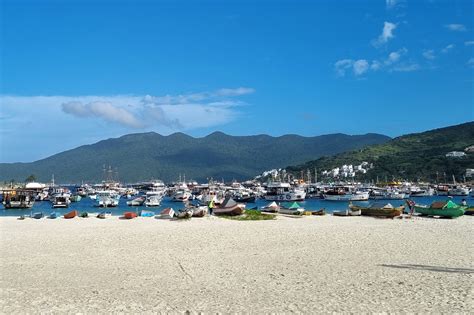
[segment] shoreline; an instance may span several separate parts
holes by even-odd
[[[326,215],[322,217],[306,216],[296,220],[282,216],[270,221],[238,221],[209,217],[180,221],[158,220],[151,218],[119,220],[117,216],[103,220],[94,218],[18,220],[14,217],[0,217],[1,254],[0,309],[1,313],[24,312],[192,312],[252,313],[285,312],[473,312],[472,285],[474,266],[472,259],[473,246],[471,241],[473,217],[465,216],[450,220],[417,217],[391,220],[362,217],[343,218]]]

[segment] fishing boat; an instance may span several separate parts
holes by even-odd
[[[159,207],[161,203],[162,197],[159,195],[147,195],[146,199],[144,203],[145,206],[148,207]]]
[[[401,216],[405,208],[404,204],[398,207],[394,207],[389,203],[374,203],[366,207],[354,205],[351,203],[348,207],[353,211],[361,210],[361,216],[368,216],[379,217],[392,218],[396,217]]]
[[[159,215],[155,216],[155,218],[162,219],[172,219],[174,217],[175,211],[174,212],[173,208],[167,208],[163,210]]]
[[[474,206],[468,206],[466,209],[464,214],[467,215],[474,215]]]
[[[414,212],[418,213],[425,216],[436,216],[450,218],[455,218],[464,215],[466,206],[461,206],[457,204],[450,200],[446,201],[441,201],[433,202],[430,206],[424,205],[414,204]]]
[[[153,217],[155,216],[155,212],[154,211],[144,210],[140,210],[139,213],[140,216],[143,217]]]
[[[60,216],[58,212],[53,211],[53,213],[52,211],[48,217],[50,219],[55,219],[59,217]]]
[[[182,219],[191,218],[193,214],[193,210],[191,209],[181,209],[183,210],[178,210],[175,215],[176,218]]]
[[[306,210],[297,203],[298,202],[294,202],[292,203],[286,203],[282,204],[278,210],[278,213],[282,214],[297,215],[303,215],[303,214],[305,211]]]
[[[293,201],[303,201],[306,197],[306,193],[303,189],[297,188],[292,188],[289,183],[279,182],[272,182],[267,185],[267,191],[264,198],[269,201],[284,201],[288,202]]]
[[[2,202],[6,210],[7,209],[25,209],[32,208],[35,202],[33,196],[19,192],[15,191],[13,191],[4,195],[3,196],[3,202]]]
[[[193,212],[192,215],[192,217],[205,217],[208,212],[208,207],[204,206],[201,206],[197,207],[193,207],[191,208]]]
[[[100,212],[97,216],[97,218],[101,219],[105,219],[105,218],[113,216],[111,215],[113,214],[109,211],[104,211]]]
[[[369,193],[369,199],[380,200],[401,200],[405,199],[409,197],[409,195],[399,191],[395,189],[387,189],[373,188]]]
[[[309,210],[311,213],[311,215],[322,216],[326,214],[326,212],[324,208],[323,208],[319,210]]]
[[[269,212],[273,213],[278,212],[278,211],[280,208],[280,206],[274,201],[259,209],[264,212]]]
[[[137,217],[137,213],[135,212],[124,212],[123,214],[123,218],[126,219],[132,219]]]
[[[76,210],[74,210],[68,213],[64,214],[64,218],[67,219],[71,219],[77,216],[78,216],[78,211]]]
[[[142,196],[141,196],[129,201],[127,201],[127,205],[130,206],[134,206],[136,207],[143,206],[144,202],[145,202],[146,198]]]
[[[244,212],[245,206],[244,204],[239,204],[229,197],[227,197],[222,204],[214,208],[213,209],[213,213],[218,216],[221,215],[226,215],[233,216],[242,214]]]
[[[77,194],[73,195],[70,196],[70,201],[73,202],[77,202],[81,201],[82,198],[81,195]]]
[[[333,214],[335,216],[361,216],[361,210],[357,210],[347,209],[346,210],[342,210],[334,211]]]
[[[323,193],[323,199],[330,201],[367,201],[369,198],[369,192],[365,191],[360,191],[356,190],[352,187],[346,186],[335,186],[337,187],[332,187]]]
[[[35,213],[34,213],[30,216],[35,219],[40,219],[44,217],[44,216],[43,212],[37,212]]]
[[[117,207],[119,203],[120,196],[117,192],[110,190],[104,190],[102,191],[98,191],[96,197],[96,205],[94,206],[101,207]]]
[[[60,193],[62,194],[57,194],[52,197],[52,208],[66,208],[69,206],[70,202],[69,196],[68,194]]]

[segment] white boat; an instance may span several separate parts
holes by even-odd
[[[303,215],[305,209],[298,204],[297,202],[294,202],[290,204],[282,204],[277,211],[281,214],[299,215]]]
[[[323,195],[324,199],[330,201],[367,201],[369,198],[369,191],[361,191],[355,190],[351,187],[347,186],[339,186],[337,187],[333,187],[326,191]]]
[[[176,191],[175,191],[172,196],[172,201],[177,202],[183,202],[188,201],[191,197],[192,196],[191,192],[187,189],[180,189]]]
[[[60,194],[55,194],[52,199],[52,207],[55,208],[65,208],[69,207],[70,202],[69,195],[67,194],[62,193]]]
[[[410,186],[409,193],[410,197],[421,197],[432,196],[435,194],[435,190],[433,188],[429,187],[424,187],[412,186],[411,188]]]
[[[160,206],[162,198],[160,195],[147,195],[146,199],[144,203],[145,206],[148,207],[156,207]]]
[[[144,203],[146,199],[146,197],[141,196],[129,201],[127,201],[127,205],[130,206],[142,206]]]
[[[160,219],[172,219],[174,217],[175,213],[174,209],[172,208],[167,208],[163,210],[159,215],[155,216],[155,218]]]
[[[470,192],[470,191],[469,187],[462,185],[452,185],[448,190],[448,195],[451,196],[468,196]]]
[[[280,208],[280,206],[274,201],[261,208],[260,210],[266,212],[278,212],[278,211]]]
[[[114,207],[118,206],[119,202],[120,196],[117,192],[110,190],[105,190],[101,191],[97,191],[96,204],[97,207]]]
[[[283,201],[287,202],[292,201],[303,201],[306,197],[306,193],[303,189],[299,188],[293,188],[289,183],[279,182],[272,182],[267,185],[267,191],[264,198],[269,201]]]
[[[369,197],[370,199],[379,200],[401,200],[405,199],[409,197],[408,195],[395,189],[387,189],[373,188],[369,193]]]
[[[344,210],[334,211],[333,214],[335,216],[361,216],[361,210],[357,210],[348,209]]]

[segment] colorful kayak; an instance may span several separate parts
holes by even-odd
[[[145,210],[141,210],[139,213],[141,217],[153,217],[155,216],[155,212],[153,211]]]
[[[466,206],[462,206],[458,205],[450,200],[447,201],[441,201],[433,202],[430,206],[414,204],[414,212],[427,216],[437,216],[449,218],[455,218],[464,215]]]

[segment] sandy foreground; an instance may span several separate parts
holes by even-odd
[[[274,221],[242,222],[212,217],[182,221],[167,221],[150,218],[140,218],[128,221],[115,217],[104,220],[93,218],[23,220],[5,217],[0,218],[0,313],[72,312],[91,313],[104,312],[236,313],[300,312],[305,313],[336,312],[442,312],[473,313],[474,246],[472,241],[474,217],[463,217],[452,220],[421,218],[387,220],[362,217],[345,218],[327,216],[295,218],[281,217]]]

